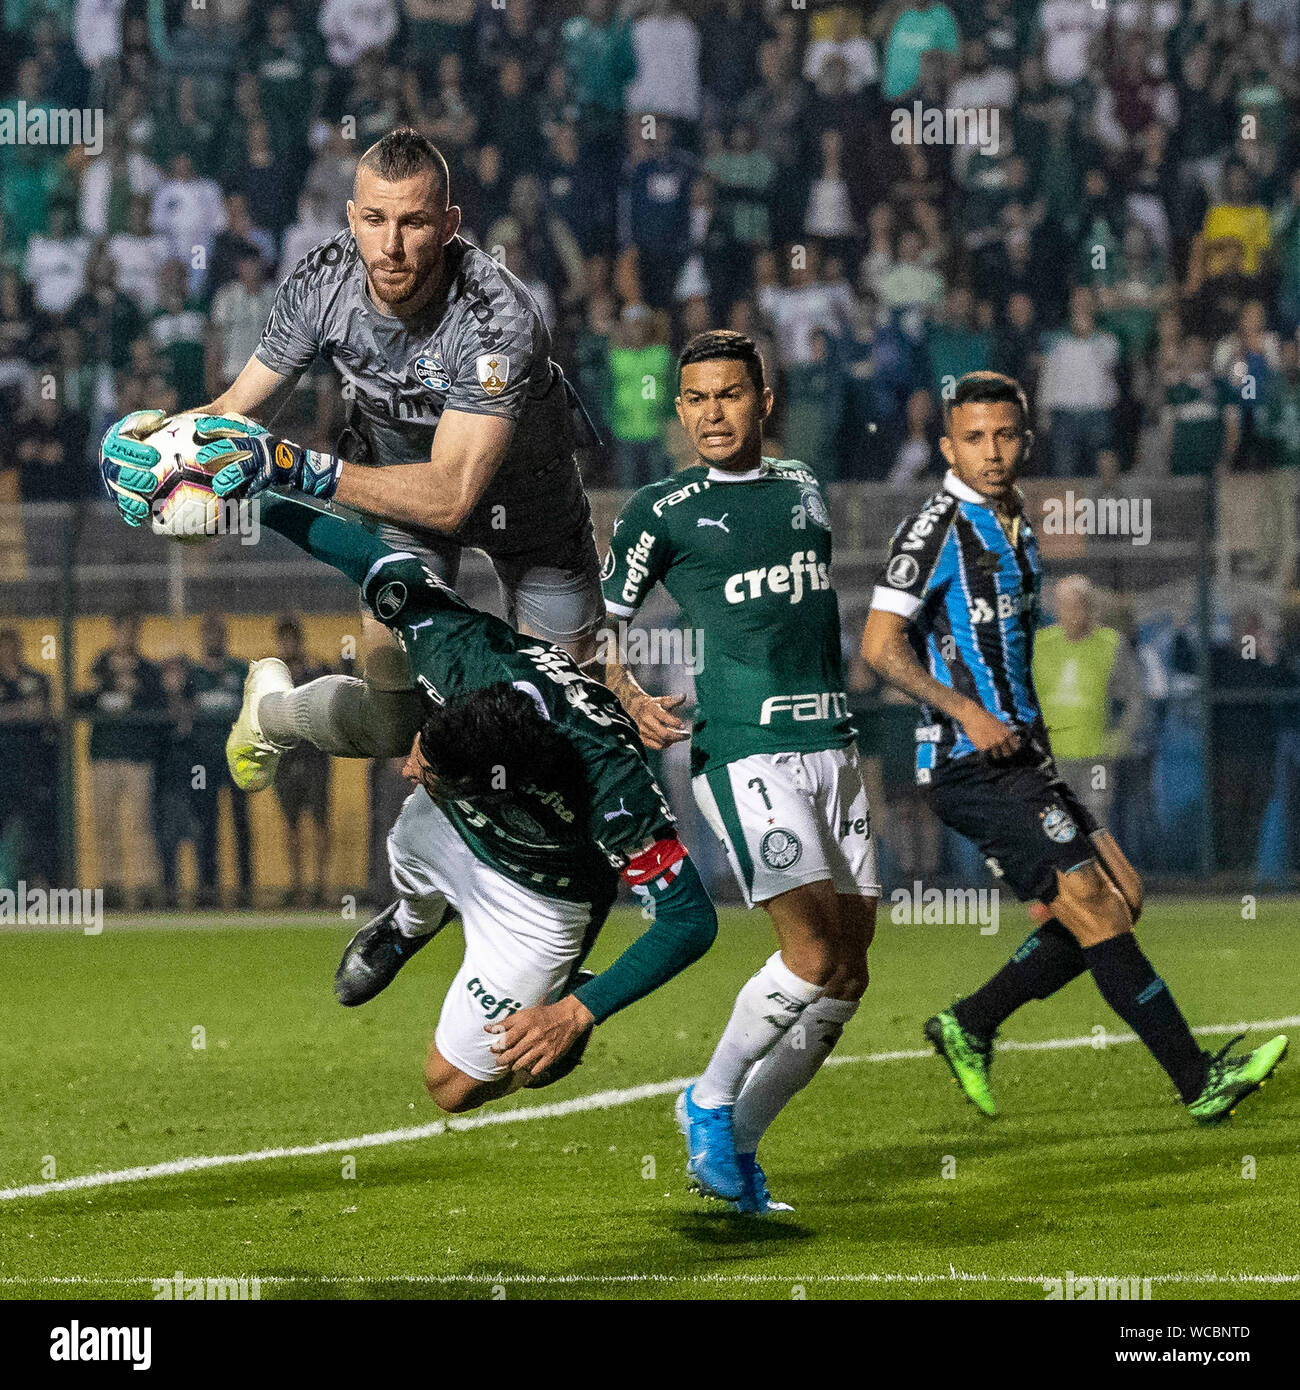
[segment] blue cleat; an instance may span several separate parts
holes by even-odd
[[[754,1153],[737,1155],[737,1163],[746,1185],[746,1191],[734,1205],[737,1212],[744,1214],[761,1214],[794,1211],[793,1207],[786,1203],[774,1201],[770,1196],[764,1172]]]
[[[734,1107],[728,1105],[706,1110],[693,1102],[693,1083],[678,1096],[675,1108],[677,1123],[687,1143],[687,1173],[704,1195],[734,1202],[745,1194],[747,1186],[737,1162],[732,1121]]]

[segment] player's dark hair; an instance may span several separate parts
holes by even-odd
[[[679,384],[682,369],[694,363],[712,360],[735,360],[743,362],[757,391],[761,393],[766,387],[765,372],[763,358],[752,338],[733,330],[721,329],[702,332],[691,338],[681,352],[678,366]]]
[[[445,201],[449,199],[449,172],[446,160],[436,146],[425,136],[410,127],[400,127],[387,133],[365,151],[359,160],[358,167],[365,167],[386,181],[394,182],[404,180],[423,172],[432,171]]]
[[[419,732],[419,751],[437,781],[437,799],[489,804],[514,799],[529,783],[559,794],[579,825],[584,821],[590,804],[590,793],[579,755],[568,737],[542,713],[530,695],[503,681],[435,706]]]
[[[1029,409],[1026,395],[1020,384],[1014,379],[1001,373],[990,371],[974,371],[961,377],[951,398],[945,396],[943,400],[943,425],[945,434],[950,434],[952,413],[955,408],[974,403],[1010,402],[1018,406],[1022,430],[1029,427]]]

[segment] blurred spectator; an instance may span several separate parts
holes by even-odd
[[[188,670],[193,702],[193,739],[195,763],[204,769],[203,785],[195,789],[191,804],[201,832],[196,842],[199,886],[198,906],[216,906],[219,900],[218,835],[221,792],[227,790],[234,835],[238,906],[249,907],[252,900],[252,868],[248,797],[235,789],[229,777],[225,755],[225,741],[241,707],[248,664],[228,653],[226,619],[211,608],[203,614],[200,624],[201,656]]]
[[[840,473],[836,442],[842,418],[844,398],[842,367],[831,356],[827,331],[817,326],[810,331],[808,341],[810,357],[807,361],[787,363],[784,370],[785,426],[782,444],[785,456],[803,462],[824,485],[838,480]]]
[[[115,370],[125,367],[129,361],[131,345],[143,326],[143,317],[135,302],[119,290],[117,283],[117,268],[104,243],[98,243],[87,261],[84,289],[67,308],[67,323],[78,331],[93,359],[106,363]]]
[[[206,776],[206,770],[197,766],[197,751],[193,740],[194,720],[193,695],[186,658],[175,652],[162,661],[159,668],[164,705],[159,727],[150,731],[148,742],[154,754],[154,828],[160,861],[163,905],[170,910],[179,907],[177,863],[180,844],[189,841],[198,857],[203,835],[193,808],[193,782]]]
[[[583,0],[582,12],[567,19],[562,28],[564,63],[570,90],[579,112],[578,124],[583,137],[583,156],[597,167],[603,181],[616,173],[621,161],[622,119],[627,85],[636,77],[636,58],[629,21],[616,11],[614,0]]]
[[[910,7],[904,8],[895,21],[886,40],[883,85],[883,95],[888,100],[895,100],[910,93],[920,82],[922,57],[929,52],[938,50],[955,56],[959,50],[959,29],[951,8],[937,0],[914,0]]]
[[[1108,10],[1087,4],[1081,5],[1074,0],[1041,0],[1036,25],[1043,37],[1045,70],[1049,79],[1059,87],[1070,88],[1085,78],[1091,67],[1096,67],[1096,43],[1107,21]]]
[[[845,64],[847,89],[855,94],[879,82],[879,68],[875,46],[871,39],[862,32],[862,18],[850,5],[838,4],[814,16],[814,22],[820,22],[821,34],[809,42],[804,57],[803,74],[810,81],[816,83],[826,62],[835,57]]]
[[[213,300],[211,319],[211,341],[207,361],[218,370],[215,394],[229,386],[253,354],[268,320],[277,287],[267,280],[262,260],[256,249],[249,245],[237,261],[237,277],[218,291]]]
[[[954,286],[947,293],[943,316],[929,322],[926,335],[926,349],[929,360],[931,388],[939,398],[950,395],[960,377],[970,372],[987,370],[991,367],[992,337],[987,324],[987,306],[977,304],[970,289],[964,286]]]
[[[1271,226],[1267,208],[1251,194],[1249,174],[1243,164],[1233,159],[1225,165],[1223,198],[1209,207],[1201,234],[1208,246],[1222,239],[1232,239],[1242,246],[1241,270],[1251,277],[1259,271],[1261,258],[1271,247]]]
[[[889,204],[880,204],[873,212],[871,222],[871,249],[863,262],[863,277],[886,310],[935,307],[944,300],[944,278],[933,265],[920,233],[909,226],[898,235],[896,253],[892,249],[892,239],[888,229]]]
[[[1212,375],[1209,346],[1201,336],[1191,333],[1184,338],[1177,370],[1165,389],[1162,422],[1163,447],[1169,470],[1174,476],[1227,473],[1240,441],[1240,401],[1226,381]]]
[[[675,387],[672,358],[662,317],[639,304],[625,308],[608,355],[611,411],[610,424],[619,487],[631,490],[664,477],[669,470],[662,443],[663,425],[672,412]]]
[[[327,900],[327,874],[331,840],[330,817],[330,756],[304,741],[282,754],[275,782],[276,797],[285,822],[285,845],[291,883],[284,901],[284,906],[323,906]],[[283,615],[276,625],[277,655],[286,663],[296,686],[328,673],[329,669],[306,654],[300,620],[293,615]],[[307,890],[302,832],[305,817],[314,822],[314,891]]]
[[[51,883],[57,878],[57,783],[58,741],[52,721],[49,677],[24,662],[22,636],[16,628],[4,628],[0,630],[0,885],[11,888],[20,877],[31,883]]]
[[[20,491],[23,502],[76,501],[98,493],[86,456],[86,420],[79,412],[66,408],[52,395],[40,393],[29,409],[20,414],[11,434],[11,447],[20,471]]]
[[[814,358],[811,336],[815,329],[835,335],[842,331],[852,306],[852,292],[842,281],[832,282],[822,278],[822,258],[816,244],[805,247],[793,246],[787,247],[788,284],[783,286],[775,282],[762,285],[759,294],[759,308],[772,325],[781,362],[786,366],[812,362]]]
[[[93,236],[118,235],[131,230],[134,205],[137,199],[143,199],[146,207],[145,231],[148,232],[148,208],[162,177],[157,166],[134,141],[110,131],[104,152],[89,163],[82,177],[78,204],[81,230]]]
[[[700,24],[700,47],[701,79],[711,119],[734,110],[737,105],[756,85],[758,80],[757,59],[760,46],[764,38],[764,25],[758,0],[717,0],[706,9]]]
[[[169,177],[154,193],[152,215],[153,229],[165,238],[169,256],[181,261],[188,269],[189,287],[197,290],[203,282],[215,237],[225,226],[225,209],[219,188],[212,179],[196,176],[190,155],[181,152],[172,158]]]
[[[180,401],[188,406],[202,403],[207,397],[206,346],[207,322],[197,298],[188,296],[186,267],[178,260],[169,260],[162,265],[160,279],[160,302],[149,326],[150,341],[161,357],[167,379],[174,388]]]
[[[231,191],[224,197],[225,225],[215,238],[205,293],[211,303],[219,290],[237,277],[241,260],[250,254],[259,258],[265,271],[269,273],[276,265],[276,239],[264,228],[256,225],[249,215],[247,199],[241,192]]]
[[[319,13],[318,26],[327,46],[329,61],[337,68],[349,68],[370,50],[385,50],[398,31],[398,12],[395,0],[324,0]]]
[[[632,27],[632,41],[636,64],[636,77],[626,91],[625,101],[628,111],[666,116],[684,123],[687,134],[699,119],[701,106],[700,33],[695,23],[674,0],[649,0]]]
[[[887,480],[889,486],[902,488],[919,480],[928,472],[935,453],[935,441],[932,423],[934,415],[933,398],[927,390],[917,390],[909,397],[907,407],[907,436],[898,450]]]
[[[1056,623],[1039,630],[1034,644],[1033,675],[1061,777],[1103,827],[1109,823],[1117,780],[1117,763],[1129,755],[1146,714],[1146,702],[1136,657],[1130,644],[1118,630],[1097,623],[1097,595],[1086,577],[1076,574],[1063,577],[1054,585],[1053,606]]]
[[[1038,408],[1041,419],[1049,423],[1048,473],[1053,476],[1064,477],[1096,474],[1100,454],[1114,449],[1112,412],[1119,398],[1115,374],[1118,363],[1119,345],[1114,335],[1096,328],[1094,292],[1085,287],[1077,287],[1070,296],[1069,330],[1056,335],[1046,350],[1039,382]]]
[[[644,302],[652,308],[665,309],[670,303],[690,236],[689,210],[691,185],[695,172],[695,162],[687,152],[674,148],[672,122],[660,118],[653,141],[637,140],[620,180],[618,233],[620,246],[635,248],[637,273]]]
[[[1023,385],[1031,401],[1037,399],[1037,382],[1041,364],[1040,337],[1033,298],[1023,291],[1016,291],[1007,297],[1003,315],[994,328],[991,359],[993,369],[1010,376]]]
[[[127,229],[110,237],[107,243],[107,253],[115,268],[117,287],[146,315],[152,314],[158,305],[160,289],[160,270],[168,255],[166,239],[150,229],[150,200],[145,195],[132,195]]]
[[[95,842],[106,906],[135,908],[153,896],[159,880],[159,861],[153,830],[153,752],[166,702],[159,667],[139,653],[141,618],[135,611],[124,611],[113,619],[113,643],[96,657],[91,668],[92,687],[78,698],[78,707],[92,717],[89,750]],[[134,865],[136,882],[127,892],[128,869]],[[144,896],[135,890],[142,884]]]
[[[74,231],[71,213],[66,205],[59,203],[51,207],[48,234],[35,233],[28,241],[23,273],[25,279],[32,289],[36,307],[49,314],[60,315],[66,311],[83,288],[91,243],[89,238]]]

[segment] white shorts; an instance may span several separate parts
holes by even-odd
[[[855,747],[804,753],[755,754],[715,768],[691,779],[697,804],[722,845],[749,907],[808,883],[830,879],[839,894],[878,897],[881,892],[875,842],[871,835],[870,813]]]
[[[449,902],[460,912],[466,948],[461,966],[446,995],[435,1034],[436,1049],[446,1061],[468,1075],[484,1082],[505,1073],[490,1049],[496,1037],[483,1031],[486,1024],[505,1018],[517,1010],[560,998],[573,970],[604,918],[596,921],[592,905],[549,898],[521,886],[477,858],[448,819],[423,789],[417,789],[407,800],[387,840],[392,880],[404,904],[401,915],[412,925],[435,928]]]

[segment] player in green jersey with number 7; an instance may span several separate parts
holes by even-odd
[[[774,1116],[812,1079],[856,1011],[868,980],[867,957],[880,890],[875,848],[844,687],[838,603],[830,578],[830,517],[815,475],[801,463],[762,456],[762,430],[773,400],[754,341],[738,333],[720,330],[695,336],[681,353],[677,413],[697,453],[697,464],[635,493],[618,518],[602,577],[607,615],[616,624],[631,617],[660,582],[704,640],[691,751],[692,782],[697,802],[727,855],[748,906],[765,906],[780,947],[743,987],[707,1069],[677,1100],[677,1117],[687,1141],[688,1169],[701,1191],[751,1213],[776,1209],[755,1152]],[[606,679],[635,718],[647,745],[660,748],[689,736],[670,698],[652,698],[620,665],[606,661]]]

